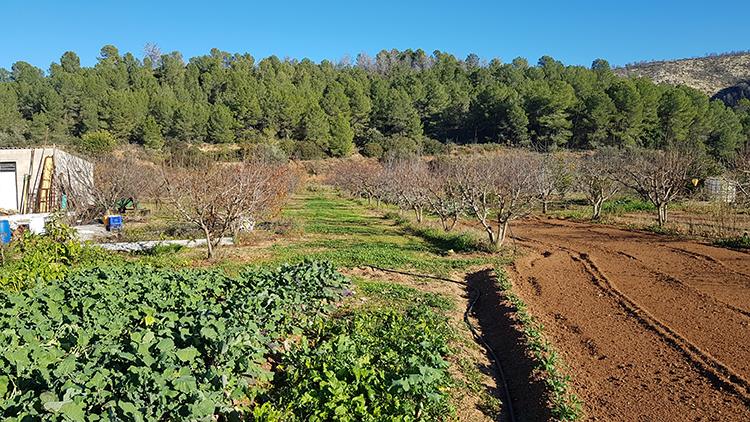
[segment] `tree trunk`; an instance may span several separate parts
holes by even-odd
[[[488,235],[490,245],[496,245],[496,237],[494,232],[491,226],[487,225],[484,221],[482,223]]]
[[[658,225],[662,228],[667,221],[667,205],[668,204],[664,203],[658,206]]]
[[[477,207],[472,207],[472,212],[473,210],[474,215],[477,219],[482,225],[488,235],[490,245],[495,245],[495,237],[493,229],[491,225],[487,223],[487,219],[486,215],[487,214],[483,215],[479,213]]]
[[[213,247],[211,235],[207,227],[203,226],[204,236],[205,234],[207,245],[207,258],[209,259],[213,258],[214,254],[214,247]]]
[[[598,199],[593,202],[593,207],[592,220],[597,220],[600,218],[601,214],[601,210],[603,203],[603,199]]]
[[[543,200],[542,203],[542,212],[543,214],[547,214],[548,210],[548,202],[547,200]]]
[[[452,231],[452,230],[455,226],[457,223],[458,216],[456,215],[454,215],[451,220],[451,222],[449,226],[444,230],[447,231]]]
[[[502,246],[505,240],[509,225],[509,221],[498,221],[498,231],[494,244],[498,248]]]
[[[413,207],[415,214],[416,220],[418,223],[422,223],[423,216],[422,215],[422,211],[421,207],[415,206]]]

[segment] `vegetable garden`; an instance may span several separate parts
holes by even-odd
[[[327,317],[348,292],[348,280],[325,262],[309,261],[294,265],[283,265],[276,270],[252,269],[231,277],[217,270],[169,270],[131,263],[71,272],[60,281],[1,295],[0,339],[6,347],[0,363],[0,409],[6,420],[44,419],[59,420],[203,420],[216,415],[226,420],[328,420],[337,415],[342,420],[414,419],[428,414],[436,417],[449,407],[442,389],[449,381],[443,356],[447,352],[445,327],[427,307],[416,307],[403,314],[392,311],[374,311],[327,321]]]
[[[285,337],[311,327],[341,294],[346,281],[328,265],[312,262],[270,271],[245,272],[232,278],[214,271],[190,270],[182,271],[160,270],[134,264],[87,270],[70,274],[58,283],[41,286],[2,297],[2,342],[8,345],[2,363],[3,413],[7,416],[23,417],[56,414],[79,421],[86,415],[100,414],[103,419],[199,419],[216,413],[224,415],[241,414],[267,386],[273,375],[265,365],[267,355],[277,349]]]

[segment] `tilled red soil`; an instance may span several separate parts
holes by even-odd
[[[587,417],[593,420],[683,421],[688,420],[749,421],[750,415],[750,254],[662,236],[633,232],[610,227],[555,220],[530,220],[517,223],[513,229],[516,243],[531,250],[510,267],[511,279],[534,313],[544,322],[548,333],[564,357],[573,376],[576,390],[584,400]]]

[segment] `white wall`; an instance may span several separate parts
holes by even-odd
[[[17,200],[16,177],[16,172],[6,171],[0,171],[0,209],[9,210],[17,210]]]
[[[36,193],[39,185],[44,158],[50,156],[55,156],[55,178],[63,172],[69,174],[71,167],[75,168],[76,176],[84,180],[91,180],[91,186],[93,186],[93,164],[55,148],[5,149],[0,148],[0,162],[16,162],[16,173],[17,201],[21,202],[24,183],[24,175],[31,174],[30,191],[27,196]],[[21,204],[14,209],[18,211]],[[75,167],[71,163],[76,163]]]

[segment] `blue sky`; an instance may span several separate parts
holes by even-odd
[[[347,54],[353,58],[361,51],[373,55],[382,49],[422,48],[429,53],[436,49],[464,57],[472,51],[483,58],[500,57],[505,63],[520,55],[533,62],[546,53],[568,64],[588,65],[596,58],[605,58],[615,66],[635,61],[700,56],[708,53],[750,49],[750,32],[739,17],[747,14],[747,0],[677,1],[641,0],[621,1],[474,1],[408,1],[263,1],[112,1],[31,1],[5,0],[0,5],[0,67],[10,68],[13,62],[23,60],[45,69],[68,49],[77,52],[86,66],[94,64],[101,46],[114,43],[122,53],[129,51],[141,58],[145,43],[156,43],[163,52],[180,50],[186,58],[207,53],[213,46],[229,52],[250,53],[257,58],[269,56],[337,60]]]

